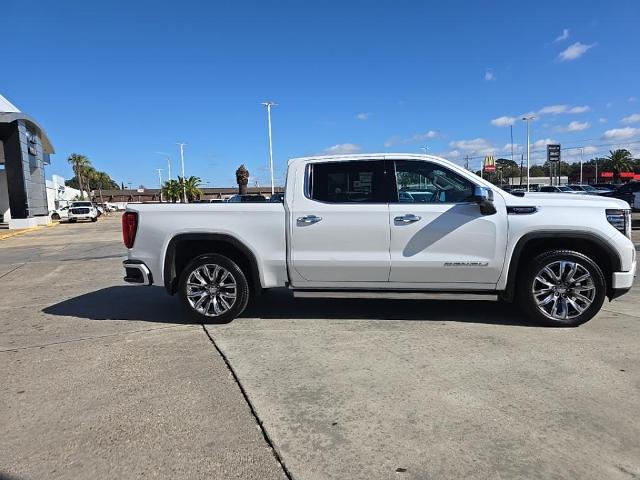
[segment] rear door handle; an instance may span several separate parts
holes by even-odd
[[[307,225],[316,223],[322,220],[322,217],[321,217],[314,215],[305,215],[307,216],[299,217],[297,219],[297,223]]]
[[[394,222],[405,224],[416,222],[422,219],[420,218],[422,217],[412,214],[405,214],[407,215],[398,216],[394,218]]]

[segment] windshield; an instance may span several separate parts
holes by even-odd
[[[75,202],[71,205],[74,207],[91,207],[93,203],[89,202]]]
[[[586,185],[582,186],[583,190],[588,191],[594,191],[598,190],[594,187],[590,185]]]
[[[561,191],[565,192],[569,192],[573,191],[572,188],[565,186],[558,186],[560,187],[556,187]]]

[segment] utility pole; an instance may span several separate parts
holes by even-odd
[[[272,144],[272,138],[271,115],[271,110],[272,106],[276,106],[277,104],[271,101],[268,101],[261,104],[267,107],[268,123],[269,153],[270,168],[271,184],[271,195],[273,196],[275,192],[274,185],[274,171],[273,167]]]
[[[465,155],[465,161],[464,165],[466,170],[469,170],[469,159],[468,155]]]
[[[519,182],[520,187],[522,187],[523,175],[523,154],[521,154],[520,174],[520,184]]]
[[[530,121],[536,117],[530,116],[524,117],[521,119],[527,122],[527,192],[531,191],[530,190]]]
[[[182,175],[183,198],[183,202],[187,204],[186,187],[185,178],[184,157],[184,153],[183,149],[186,144],[187,143],[182,143],[180,142],[176,144],[178,144],[180,148],[181,163]]]
[[[162,169],[157,168],[159,169],[157,169],[159,179],[160,191],[160,200],[161,204],[163,202],[162,191],[162,174],[161,176]]]
[[[599,183],[598,180],[598,158],[597,156],[594,158],[595,162],[595,183]]]
[[[581,156],[580,159],[580,184],[583,184],[583,147],[580,147]]]
[[[511,158],[512,162],[514,161],[514,157],[513,140],[513,125],[510,125],[510,136]]]

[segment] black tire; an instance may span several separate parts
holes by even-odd
[[[91,220],[92,222],[96,222],[97,221],[97,217],[92,217]]]
[[[179,295],[182,303],[189,315],[200,323],[228,323],[241,314],[247,306],[250,296],[249,284],[243,271],[235,262],[225,256],[217,254],[206,254],[195,258],[187,266],[180,275],[179,288]],[[230,274],[235,286],[235,300],[229,309],[219,314],[215,313],[216,308],[225,309],[223,303],[209,301],[206,307],[207,314],[194,308],[187,295],[188,281],[190,276],[201,267],[207,266],[209,273],[216,264]],[[217,284],[215,280],[208,285],[211,286]],[[220,291],[214,298],[219,299]]]
[[[71,223],[76,223],[77,219],[73,218],[74,219],[68,219],[68,222]]]
[[[599,266],[587,256],[578,252],[567,250],[556,250],[539,254],[525,265],[518,277],[518,282],[516,286],[517,299],[520,307],[532,320],[543,325],[555,327],[575,327],[588,321],[600,311],[606,295],[606,281],[603,273]],[[557,272],[558,284],[547,285],[535,279],[547,267],[551,267],[553,274]],[[588,271],[590,278],[578,283],[566,281],[570,276],[576,279],[583,278]],[[533,292],[535,287],[541,293],[538,294],[538,300],[546,302],[542,307],[538,306]],[[569,275],[573,264],[577,265],[577,270],[573,273],[579,277]],[[557,315],[552,315],[556,301],[558,304]],[[581,296],[591,300],[590,304],[583,301]],[[560,262],[569,262],[564,268]],[[547,275],[543,275],[543,279],[552,278]],[[565,312],[564,318],[557,318]]]
[[[51,215],[51,219],[53,220],[57,220],[59,221],[60,219],[60,215],[58,213],[54,213]]]

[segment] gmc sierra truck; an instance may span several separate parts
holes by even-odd
[[[242,313],[250,299],[264,289],[287,287],[300,296],[331,296],[358,295],[414,298],[438,293],[469,293],[492,296],[518,305],[530,318],[550,326],[576,326],[590,320],[600,309],[606,297],[611,300],[629,291],[636,271],[636,252],[631,238],[631,214],[629,205],[621,200],[596,196],[536,193],[513,195],[447,160],[430,155],[374,154],[290,159],[283,203],[130,204],[122,218],[124,242],[129,252],[124,264],[127,282],[147,285],[162,284],[170,295],[177,294],[189,313],[202,323],[228,322]]]

